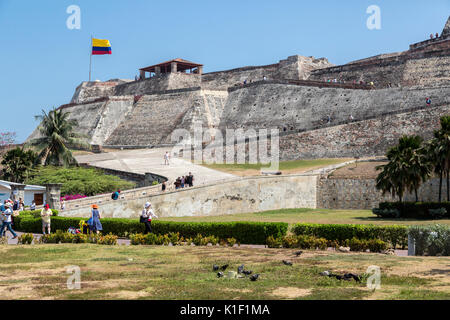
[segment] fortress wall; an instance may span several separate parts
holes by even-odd
[[[375,179],[336,179],[332,177],[319,179],[317,191],[317,207],[331,209],[364,209],[369,210],[378,207],[380,202],[393,201],[398,201],[398,197],[394,198],[388,193],[383,196],[382,192],[376,189],[376,183]],[[418,191],[419,201],[438,201],[439,179],[435,178],[428,181],[421,186]],[[415,195],[406,193],[404,201],[415,201]],[[446,185],[444,181],[442,193],[444,199],[446,194]]]
[[[100,209],[103,217],[126,218],[138,218],[143,206],[146,201],[151,201],[159,217],[208,216],[254,212],[292,208],[316,208],[316,202],[317,176],[299,175],[290,176],[264,177],[254,177],[230,181],[208,186],[202,186],[156,195],[146,195],[136,199],[103,202]],[[64,211],[61,216],[86,217],[90,214],[89,207],[81,207]]]
[[[397,56],[384,59],[373,59],[325,69],[317,70],[311,72],[310,80],[324,81],[336,79],[339,81],[351,82],[355,81],[358,83],[361,81],[368,83],[373,81],[377,88],[387,87],[390,82],[393,87],[397,87],[403,83],[403,75],[405,67],[405,59],[401,56]]]
[[[208,128],[218,128],[228,95],[228,91],[208,90],[201,90],[192,98],[192,107],[187,112],[176,129],[184,129],[190,132],[192,138],[194,134],[194,125],[200,123],[204,130]],[[171,135],[168,135],[163,144],[169,144],[173,143],[171,140]],[[210,133],[214,136],[214,131]]]
[[[228,93],[225,91],[215,91],[201,90],[200,88],[193,90],[175,90],[172,92],[168,91],[165,93],[143,96],[135,105],[132,111],[124,119],[107,140],[104,144],[113,146],[132,144],[142,146],[154,146],[164,144],[171,144],[176,143],[171,141],[172,132],[176,129],[185,129],[193,133],[193,125],[194,121],[200,121],[204,127],[217,127]]]
[[[79,105],[69,105],[64,108],[64,112],[70,113],[69,118],[78,121],[77,133],[84,135],[88,138],[89,143],[102,145],[117,125],[123,120],[125,116],[132,108],[134,101],[134,97],[111,97],[100,102],[86,103]],[[39,137],[39,135],[37,128],[27,140]]]
[[[407,110],[408,108],[424,106],[426,97],[432,97],[433,104],[438,105],[450,102],[450,87],[435,88],[407,89],[358,90],[335,88],[323,88],[281,84],[263,82],[236,90],[230,91],[220,124],[221,131],[227,128],[239,129],[273,129],[277,128],[282,132],[297,132],[301,130],[309,130],[326,124],[328,114],[332,119],[332,124],[347,121],[351,114],[355,120],[373,118],[387,112]]]
[[[177,127],[186,113],[192,106],[192,101],[196,92],[191,91],[179,92],[168,94],[143,95],[135,105],[132,110],[110,136],[105,143],[105,145],[141,145],[145,146],[158,145]]]
[[[122,97],[110,97],[109,101],[107,101],[102,111],[101,116],[98,121],[94,132],[92,136],[91,143],[94,144],[103,145],[104,143],[114,131],[117,126],[124,120],[128,113],[132,110],[134,103],[134,96],[124,96]]]
[[[450,103],[444,106],[397,114],[384,116],[374,119],[362,121],[295,134],[280,137],[280,158],[284,160],[305,159],[322,158],[368,156],[380,156],[385,154],[388,148],[398,143],[398,139],[403,135],[409,135],[416,134],[428,139],[432,137],[434,131],[440,127],[439,120],[441,116],[450,114]]]
[[[128,82],[126,80],[112,80],[105,82],[83,82],[77,87],[73,96],[70,103],[78,104],[83,103],[94,100],[114,95],[115,87],[120,84]]]
[[[442,57],[436,57],[417,59],[408,60],[405,65],[402,83],[411,85],[424,86],[450,86],[450,56],[446,56]]]
[[[217,72],[207,73],[202,75],[202,88],[209,89],[226,89],[240,84],[247,80],[247,82],[254,81],[262,81],[265,75],[267,79],[285,79],[304,80],[308,78],[311,71],[315,69],[333,66],[324,58],[316,59],[313,57],[305,57],[296,55],[280,61],[279,63],[270,65],[254,67],[247,67]]]
[[[167,90],[171,90],[184,88],[199,87],[200,85],[200,75],[193,74],[177,73],[170,73],[157,76],[140,81],[135,81],[128,83],[116,86],[115,88],[114,95],[118,96],[127,95],[144,95]]]
[[[417,86],[424,85],[428,86],[437,85],[449,85],[448,74],[450,59],[450,39],[430,42],[423,45],[417,44],[417,46],[413,45],[411,50],[400,53],[381,55],[356,61],[345,65],[311,71],[311,80],[318,80],[325,81],[328,79],[336,79],[348,82],[359,81],[369,82],[373,81],[378,88],[387,87],[390,82],[394,87],[401,86]]]

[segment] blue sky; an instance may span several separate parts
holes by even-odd
[[[110,40],[113,52],[112,56],[93,56],[93,79],[106,80],[114,78],[134,78],[139,68],[178,57],[204,64],[205,72],[222,70],[250,65],[271,64],[294,54],[328,58],[333,64],[342,64],[354,60],[379,54],[406,50],[411,43],[427,39],[430,33],[441,32],[450,12],[450,0],[416,1],[397,0],[295,1],[236,0],[218,1],[213,0],[167,1],[134,0],[124,1],[100,0],[42,0],[38,1],[0,0],[0,97],[1,117],[9,119],[1,124],[0,131],[17,131],[19,143],[25,140],[37,125],[33,117],[43,109],[47,110],[69,102],[77,85],[89,78],[90,36]],[[381,10],[381,30],[369,30],[366,26],[367,15],[366,10],[369,5],[378,5]],[[71,5],[78,5],[81,10],[81,30],[70,30],[66,27],[67,9]]]

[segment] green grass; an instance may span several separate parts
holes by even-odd
[[[322,167],[345,162],[350,159],[317,159],[315,160],[301,160],[287,161],[283,161],[279,163],[279,171],[304,170],[311,169],[317,167]],[[250,170],[261,170],[261,168],[265,168],[269,165],[260,163],[258,164],[251,164],[245,163],[247,164],[202,164],[205,166],[212,169],[228,171],[232,172]]]
[[[428,292],[437,299],[449,299],[449,287],[437,276],[429,278],[420,278],[424,273],[416,272],[417,268],[426,268],[430,265],[437,269],[448,269],[448,261],[434,257],[426,257],[421,260],[395,257],[378,254],[347,254],[331,252],[307,251],[299,258],[294,257],[293,250],[281,249],[259,249],[249,248],[140,246],[132,247],[64,244],[60,245],[0,246],[2,257],[0,268],[8,271],[8,281],[1,281],[2,299],[74,299],[78,300],[101,299],[219,299],[223,300],[242,299],[256,300],[267,299],[370,299],[381,293],[380,298],[411,299],[421,298]],[[369,265],[379,265],[382,270],[382,289],[375,293],[366,288],[365,282],[343,281],[318,275],[324,270],[331,270],[338,273],[349,272],[363,274]],[[218,279],[211,269],[213,264],[221,264],[230,263],[230,270],[234,270],[242,263],[248,268],[261,275],[257,282],[251,282],[248,278],[240,279]],[[78,265],[81,269],[81,290],[69,290],[66,285],[68,276],[65,268],[70,265]],[[289,267],[280,263],[284,258],[294,262],[294,266]],[[406,277],[394,273],[399,271],[408,272]],[[395,260],[398,265],[394,267],[391,260]],[[353,255],[355,259],[347,259]]]
[[[384,219],[378,218],[369,210],[343,210],[321,209],[284,209],[255,213],[249,213],[228,215],[212,216],[169,218],[162,218],[159,220],[170,221],[195,222],[219,222],[242,221],[277,222],[285,222],[290,224],[301,223],[339,224],[366,224],[389,225],[395,224],[400,225],[412,225],[435,224],[437,223],[450,225],[450,219],[438,220],[422,220],[400,219]]]

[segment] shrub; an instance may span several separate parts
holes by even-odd
[[[282,247],[283,243],[281,238],[276,238],[273,236],[269,236],[266,241],[267,246],[270,248],[278,248]]]
[[[211,242],[212,246],[216,246],[219,242],[219,238],[214,236],[210,236],[208,239],[208,240],[210,244]]]
[[[401,218],[416,219],[430,219],[441,218],[440,214],[436,217],[431,214],[429,210],[436,210],[442,208],[446,210],[444,217],[450,218],[450,202],[444,202],[440,203],[436,202],[384,202],[379,204],[379,209],[384,210],[390,210],[395,209],[399,211]]]
[[[415,243],[415,255],[424,255],[437,256],[435,255],[450,256],[450,226],[436,225],[434,226],[413,226],[409,228],[409,234],[413,239]]]
[[[381,218],[400,218],[401,215],[399,210],[395,209],[385,209],[376,208],[372,209],[372,211],[374,214]]]
[[[330,241],[337,241],[339,244],[344,245],[346,241],[354,238],[359,239],[378,239],[391,244],[395,248],[398,244],[404,248],[407,244],[407,227],[403,226],[383,226],[367,225],[315,224],[305,224],[296,224],[293,228],[293,233],[297,235],[306,235],[313,236],[317,238],[323,238]]]
[[[298,242],[298,237],[293,235],[289,235],[282,238],[282,246],[285,248],[297,248]]]
[[[25,234],[24,234],[18,237],[18,243],[21,244],[32,244],[34,238],[33,234],[29,233]]]
[[[177,233],[171,232],[173,233],[169,233],[169,235],[168,235],[170,243],[174,246],[178,245],[180,241],[180,236],[178,232]]]
[[[206,237],[213,236],[217,237],[221,239],[233,238],[240,243],[251,244],[265,244],[267,237],[272,236],[277,237],[281,237],[285,235],[288,227],[288,223],[245,222],[204,223],[155,221],[151,223],[154,233],[163,235],[173,233],[177,233],[185,238],[194,238],[198,233]],[[107,218],[101,220],[103,231],[106,235],[110,233],[120,237],[132,234],[144,233],[145,229],[144,225],[137,220],[113,218]],[[15,223],[15,229],[24,232],[39,233],[42,229],[41,219],[27,215],[22,217],[17,217]],[[51,222],[52,233],[58,230],[67,230],[71,227],[78,227],[83,218],[56,217],[52,217]]]
[[[96,243],[100,245],[117,245],[117,243],[118,237],[114,235],[110,234],[102,236],[101,236],[98,238]]]
[[[47,166],[45,167],[41,167],[34,173],[32,178],[27,180],[25,184],[43,185],[47,183],[62,183],[61,195],[65,195],[82,194],[88,196],[92,196],[98,194],[113,192],[119,189],[124,190],[133,188],[136,184],[123,180],[118,177],[104,174],[101,170],[90,168],[73,167],[69,168]]]
[[[237,242],[235,238],[227,238],[227,244],[231,247],[233,247],[236,243]]]
[[[379,253],[383,252],[388,248],[388,244],[385,242],[381,240],[377,239],[369,239],[371,240],[367,240],[367,246],[370,251],[371,252],[375,253],[375,252]]]
[[[438,209],[429,209],[428,211],[430,215],[433,219],[443,219],[447,213],[447,210],[444,208],[440,208]]]
[[[19,217],[29,217],[40,218],[41,210],[24,210],[19,212]],[[52,216],[58,216],[59,212],[58,210],[52,209]],[[17,218],[16,216],[15,219]]]

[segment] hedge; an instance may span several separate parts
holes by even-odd
[[[287,234],[288,224],[286,223],[252,222],[234,222],[212,223],[182,222],[152,221],[152,229],[155,234],[161,234],[178,233],[185,238],[193,238],[199,234],[206,236],[215,236],[221,239],[235,238],[239,243],[246,244],[266,244],[266,240],[269,236],[282,237]],[[145,229],[144,225],[137,220],[113,218],[106,218],[101,220],[104,234],[113,234],[122,237],[127,237],[132,234],[139,233],[143,233]],[[15,224],[14,228],[18,231],[32,233],[40,233],[42,229],[41,219],[28,216],[20,216],[15,218]],[[80,220],[88,220],[81,218],[57,217],[52,217],[51,222],[51,226],[52,232],[59,230],[67,231],[71,226],[78,228]]]
[[[434,202],[384,202],[379,204],[379,209],[384,210],[390,210],[397,209],[400,213],[400,218],[421,219],[433,219],[437,218],[431,214],[429,210],[434,210],[442,208],[446,209],[446,213],[444,217],[450,218],[450,202],[440,202],[442,203]]]
[[[395,225],[389,226],[365,225],[335,224],[312,224],[303,223],[294,225],[292,232],[297,235],[308,235],[333,241],[333,240],[343,244],[348,240],[355,238],[368,240],[373,239],[378,239],[390,243],[395,248],[398,244],[403,248],[407,247],[408,237],[408,230],[406,226],[399,226]]]
[[[36,218],[40,217],[41,211],[42,210],[24,210],[19,212],[20,216],[34,216],[32,217]],[[58,216],[59,212],[58,210],[52,209],[53,216]]]

